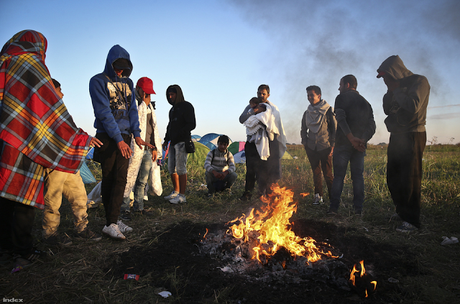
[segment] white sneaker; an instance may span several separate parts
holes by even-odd
[[[106,234],[112,238],[117,239],[126,239],[126,238],[120,230],[117,224],[116,224],[113,223],[108,226],[104,226],[102,232]]]
[[[323,198],[318,194],[320,193],[316,193],[315,196],[315,200],[313,204],[314,205],[318,205],[323,202]]]
[[[133,231],[133,228],[130,227],[125,224],[120,220],[118,220],[117,223],[118,227],[121,232],[125,233]]]
[[[174,204],[185,203],[186,201],[186,199],[185,195],[179,194],[178,195],[170,200],[170,203]]]
[[[179,194],[179,192],[173,191],[172,191],[170,195],[164,197],[165,200],[170,200],[178,196]]]

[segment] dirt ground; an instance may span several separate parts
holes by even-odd
[[[395,303],[404,298],[404,290],[398,282],[392,281],[391,275],[411,276],[420,275],[412,258],[412,253],[406,248],[397,248],[384,242],[376,243],[362,236],[355,236],[353,230],[341,228],[329,223],[311,220],[297,220],[291,228],[300,237],[310,236],[318,242],[326,242],[344,255],[340,260],[351,270],[355,264],[364,259],[367,270],[378,282],[376,291],[367,298],[360,296],[356,290],[339,288],[328,280],[321,277],[313,277],[297,281],[280,279],[269,282],[261,282],[254,277],[222,272],[218,267],[223,266],[221,261],[199,253],[199,244],[208,227],[210,232],[225,228],[225,223],[199,224],[186,221],[169,227],[154,239],[139,247],[134,247],[118,256],[115,263],[108,268],[116,278],[126,274],[138,274],[140,280],[151,280],[151,286],[160,286],[173,293],[180,303],[207,303],[218,297],[237,303]],[[348,281],[350,271],[339,274]]]

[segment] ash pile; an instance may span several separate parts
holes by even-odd
[[[326,256],[322,256],[320,260],[311,263],[306,257],[300,256],[293,256],[284,247],[280,247],[273,256],[269,256],[262,254],[258,255],[259,260],[253,256],[257,255],[253,249],[257,242],[258,232],[251,232],[247,241],[236,238],[227,230],[219,230],[207,233],[198,245],[199,251],[198,255],[207,256],[221,263],[220,270],[228,275],[269,284],[274,285],[305,284],[317,289],[321,283],[326,284],[336,289],[347,291],[351,291],[349,279],[350,271],[348,267],[340,260],[341,254],[327,244],[316,244],[319,248],[323,247],[328,250],[333,250],[335,255],[333,258]],[[261,250],[261,253],[273,245],[269,243]]]

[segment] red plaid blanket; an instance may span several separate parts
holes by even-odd
[[[44,61],[47,44],[46,38],[40,33],[29,30],[18,33],[6,43],[1,52],[0,61],[0,139],[6,142],[3,146],[3,151],[0,156],[0,196],[29,205],[33,205],[43,209],[43,167],[69,172],[76,172],[87,154],[90,137],[82,130],[76,127],[62,100],[57,96],[48,71]]]

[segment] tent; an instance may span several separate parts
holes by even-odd
[[[201,138],[201,136],[197,135],[191,135],[192,141],[195,142],[199,141]]]
[[[206,146],[211,150],[215,149],[217,146],[217,141],[219,136],[223,134],[211,133],[205,134],[207,135],[202,136],[198,142],[201,143]],[[230,140],[229,138],[229,144],[233,143],[232,142],[231,138]]]
[[[86,163],[84,161],[80,169],[80,174],[84,183],[86,184],[95,183],[96,181],[96,180]]]
[[[238,153],[239,152],[244,150],[245,142],[243,141],[237,141],[233,142],[229,145],[228,150],[234,155]]]
[[[204,165],[205,160],[207,155],[210,150],[208,147],[199,142],[195,142],[195,153],[192,153],[188,154],[187,165],[188,167],[191,166],[191,168],[202,168]]]

